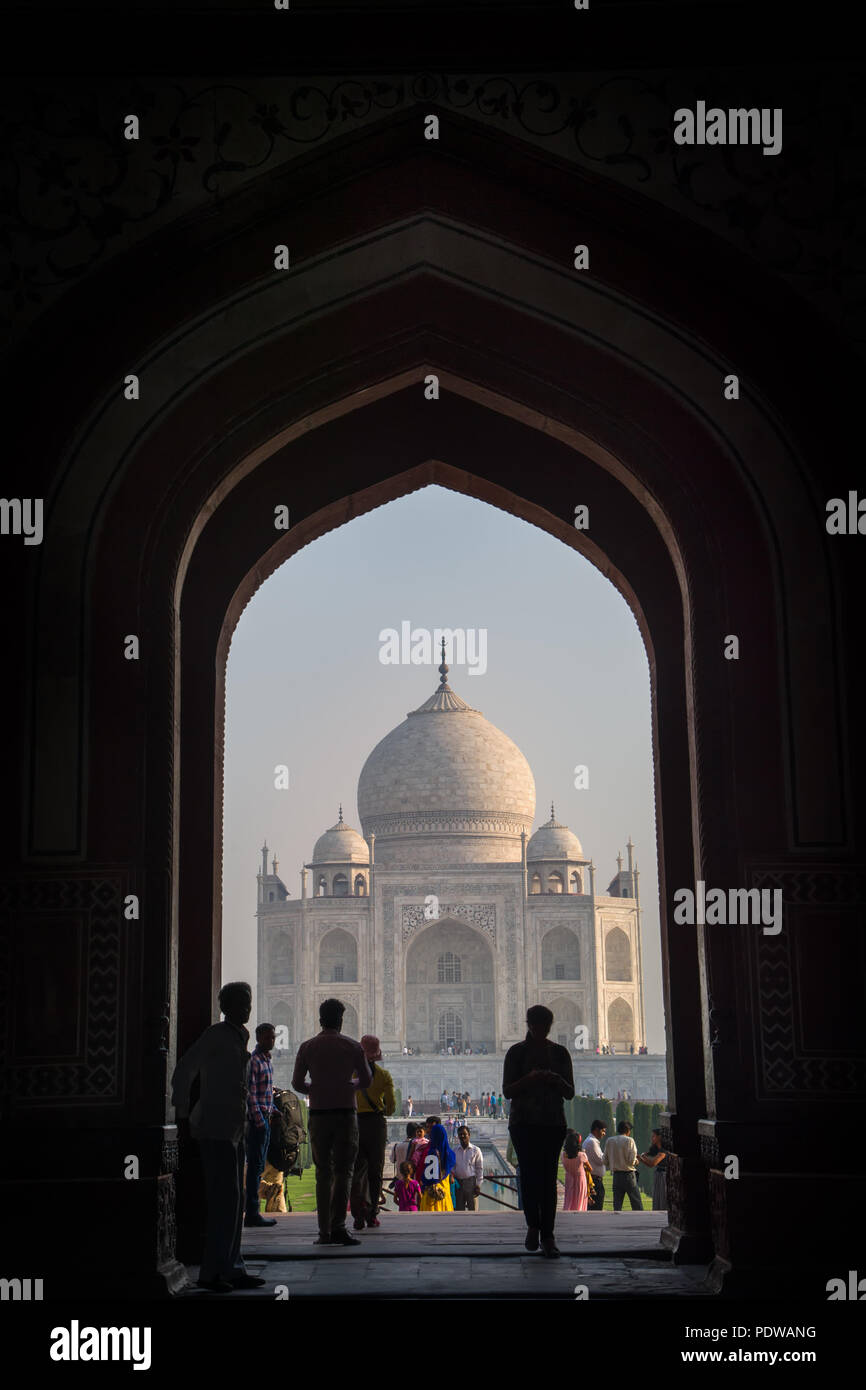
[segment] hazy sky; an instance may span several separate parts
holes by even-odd
[[[265,839],[279,860],[279,873],[293,898],[300,895],[300,866],[310,860],[316,838],[336,821],[341,801],[346,821],[361,830],[356,804],[357,781],[365,759],[378,742],[438,686],[438,654],[430,666],[381,664],[379,633],[409,620],[414,628],[487,629],[487,670],[481,675],[455,664],[448,675],[453,689],[518,744],[533,770],[537,800],[535,828],[548,819],[553,799],[558,820],[573,829],[596,866],[596,890],[605,892],[631,833],[640,869],[645,997],[650,1051],[664,1051],[649,682],[647,658],[635,620],[618,591],[584,557],[542,531],[484,503],[434,485],[362,516],[319,539],[284,564],[256,593],[235,630],[227,666],[223,902],[223,977],[256,980],[256,876]],[[274,789],[274,767],[289,766],[289,790]],[[589,789],[574,789],[575,765],[589,767]]]

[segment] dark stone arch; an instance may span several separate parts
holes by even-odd
[[[836,1063],[797,1042],[794,1011],[761,998],[763,978],[790,980],[801,1017],[810,1005],[799,940],[763,941],[741,928],[698,936],[669,933],[665,914],[674,888],[694,881],[782,883],[802,923],[816,902],[808,882],[819,862],[832,884],[816,901],[842,938],[853,893],[852,831],[838,749],[848,736],[835,691],[845,673],[835,644],[839,559],[819,536],[821,460],[845,438],[844,406],[825,420],[797,387],[798,350],[815,325],[781,288],[664,213],[537,153],[465,127],[449,114],[450,151],[432,174],[405,122],[382,128],[291,170],[300,220],[296,264],[301,298],[323,259],[336,274],[368,239],[387,261],[396,228],[409,222],[419,258],[401,277],[357,265],[350,295],[321,305],[266,341],[229,340],[221,357],[192,365],[157,412],[109,420],[119,362],[149,366],[155,382],[168,349],[217,298],[230,330],[242,299],[265,292],[260,249],[278,241],[287,183],[271,179],[234,200],[218,230],[204,217],[141,248],[65,297],[29,337],[10,376],[11,448],[26,456],[34,419],[43,426],[33,482],[54,507],[30,592],[11,582],[9,603],[34,616],[34,661],[25,696],[36,743],[32,764],[11,770],[10,800],[24,780],[33,815],[7,842],[24,844],[23,915],[43,910],[32,868],[79,895],[113,965],[123,1006],[103,1060],[81,1063],[82,1084],[52,1065],[44,1120],[70,1099],[93,1131],[134,1136],[160,1194],[173,1184],[164,1092],[172,1054],[211,1021],[218,978],[221,675],[234,621],[259,582],[296,548],[365,509],[433,481],[507,508],[589,556],[628,598],[647,644],[653,691],[665,993],[671,1045],[672,1231],[692,1237],[691,1253],[709,1249],[706,1171],[729,1144],[747,1147],[759,1172],[783,1173],[793,1131]],[[574,293],[563,248],[571,247],[576,180],[590,235],[613,249],[592,275],[598,324],[551,309],[554,292]],[[525,278],[490,286],[460,282],[453,223],[505,277],[521,261]],[[723,360],[734,358],[754,386],[736,414],[707,406],[707,382]],[[810,395],[843,402],[853,369],[825,332],[826,349]],[[99,915],[127,891],[142,892],[149,930],[118,940]],[[669,325],[665,363],[640,361],[624,342],[657,322]],[[294,530],[275,544],[261,523],[292,479]],[[719,660],[719,637],[735,625],[750,659],[748,682]],[[154,1273],[147,1217],[123,1257],[146,1285]],[[107,426],[106,476],[87,494],[87,450]],[[109,1160],[90,1146],[70,1161],[109,1187]],[[725,1185],[713,1197],[716,1250],[729,1256]],[[425,371],[436,370],[445,389],[432,418],[419,389]],[[145,655],[136,668],[118,659],[123,633],[139,632]],[[70,628],[52,602],[67,586],[78,625]],[[591,507],[588,536],[570,524],[575,500]],[[700,972],[712,1010],[705,1048]],[[28,1062],[16,1074],[24,1098],[34,1076]],[[94,352],[68,356],[85,332]],[[767,440],[767,450],[742,443],[751,430]],[[47,404],[42,381],[63,381]],[[101,1007],[104,979],[86,986]]]

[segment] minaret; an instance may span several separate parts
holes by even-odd
[[[278,860],[275,854],[272,860],[272,872],[275,877],[277,876],[278,866]]]
[[[268,847],[266,841],[262,848],[262,878],[265,879],[268,873],[267,866]]]

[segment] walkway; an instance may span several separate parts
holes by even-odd
[[[276,1286],[284,1286],[290,1299],[539,1298],[575,1299],[575,1285],[585,1285],[590,1299],[655,1298],[661,1299],[707,1297],[701,1286],[705,1271],[699,1266],[672,1266],[659,1244],[659,1232],[667,1223],[666,1213],[560,1213],[557,1222],[557,1240],[564,1257],[553,1261],[525,1251],[523,1215],[504,1213],[385,1214],[380,1229],[364,1230],[359,1247],[318,1247],[312,1243],[317,1232],[314,1213],[279,1214],[275,1228],[244,1232],[244,1255],[250,1272],[264,1276],[268,1281],[262,1290],[232,1294],[230,1299],[275,1297]],[[209,1298],[194,1288],[180,1297]],[[193,1283],[199,1271],[189,1271]]]

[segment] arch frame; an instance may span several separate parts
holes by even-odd
[[[51,521],[27,604],[34,631],[27,711],[35,758],[20,773],[32,810],[22,841],[23,862],[66,884],[88,876],[115,896],[140,888],[150,907],[150,937],[105,938],[128,990],[106,1088],[74,1097],[91,1124],[164,1124],[172,1053],[211,1020],[218,977],[219,865],[213,850],[221,817],[221,783],[212,753],[222,734],[221,672],[234,622],[266,573],[317,534],[430,480],[505,507],[591,557],[630,601],[647,645],[652,681],[666,1005],[673,1041],[671,1134],[686,1163],[718,1155],[718,1133],[752,1136],[758,1162],[771,1171],[784,1147],[776,1137],[820,1091],[821,1063],[797,1054],[794,1024],[759,1012],[761,972],[797,973],[793,947],[702,934],[692,943],[673,937],[664,910],[670,889],[708,872],[728,882],[778,875],[795,901],[815,867],[850,885],[852,837],[845,772],[830,744],[844,738],[837,557],[812,535],[821,458],[845,432],[835,420],[822,433],[795,387],[799,346],[813,326],[780,289],[672,218],[550,159],[449,123],[454,140],[440,187],[398,132],[380,130],[327,157],[342,176],[309,217],[294,284],[315,308],[264,342],[244,340],[240,301],[266,295],[255,252],[280,224],[279,198],[263,184],[232,204],[233,230],[208,263],[209,285],[194,260],[209,243],[206,218],[165,238],[160,285],[139,255],[99,277],[95,321],[89,294],[68,297],[42,332],[48,371],[87,324],[112,347],[71,365],[45,433],[46,454],[63,458],[50,487]],[[594,277],[595,319],[610,318],[608,337],[550,310],[550,298],[568,290],[561,247],[570,245],[576,179],[590,223],[618,252]],[[753,651],[756,692],[747,696],[727,669],[721,701],[711,686],[711,643],[735,618]],[[692,354],[692,395],[672,385],[684,358],[667,357],[671,382],[647,370],[615,330],[631,325],[635,340],[655,329]],[[190,334],[215,279],[231,289],[218,309],[235,341],[231,352],[197,359]],[[298,480],[298,525],[281,549],[261,544],[261,514],[283,476]],[[116,360],[145,364],[157,390],[135,420],[114,410]],[[460,285],[454,270],[455,220],[467,226],[501,281]],[[575,534],[564,502],[576,469],[598,515],[616,509],[620,525]],[[709,404],[720,365],[734,358],[754,385],[739,413]],[[117,638],[134,623],[148,647],[133,698],[116,669]],[[832,400],[851,373],[842,350],[830,339],[814,390]],[[417,388],[431,370],[447,385],[434,447]],[[803,1081],[778,1085],[766,1038],[782,1031]],[[803,611],[822,615],[822,629],[798,631],[784,614],[804,598],[797,565],[817,584]],[[136,281],[147,312],[116,326],[119,274]],[[673,1220],[707,1230],[698,1181],[683,1166],[682,1190],[694,1189]],[[416,253],[389,284],[364,242]],[[347,268],[346,299],[323,304],[319,290],[324,263]],[[127,760],[131,792],[108,807],[103,793],[117,755]],[[812,741],[802,695],[825,699],[832,716]],[[24,366],[11,391],[27,421],[39,417]],[[500,272],[523,262],[527,302],[505,291]],[[212,864],[198,897],[183,883],[182,864]],[[183,341],[191,368],[180,386],[165,346]],[[464,444],[490,441],[498,468],[483,467]],[[508,145],[509,187],[495,187],[496,149]],[[699,334],[692,324],[683,284],[698,284]],[[44,720],[59,687],[70,698],[50,730]],[[310,440],[324,457],[347,462],[310,473]],[[782,343],[767,325],[797,319],[796,330]],[[51,1066],[54,1104],[63,1102],[63,1068]],[[391,201],[379,201],[397,167],[406,173]],[[510,340],[532,347],[529,366],[507,351]],[[38,897],[20,888],[24,912],[39,912]],[[346,419],[366,440],[347,449]],[[321,349],[325,339],[342,343],[339,361]],[[380,219],[359,232],[358,207]],[[715,283],[706,283],[700,258],[713,260]],[[59,788],[46,775],[58,750]],[[313,186],[325,164],[308,161]],[[394,451],[394,432],[413,446]]]

